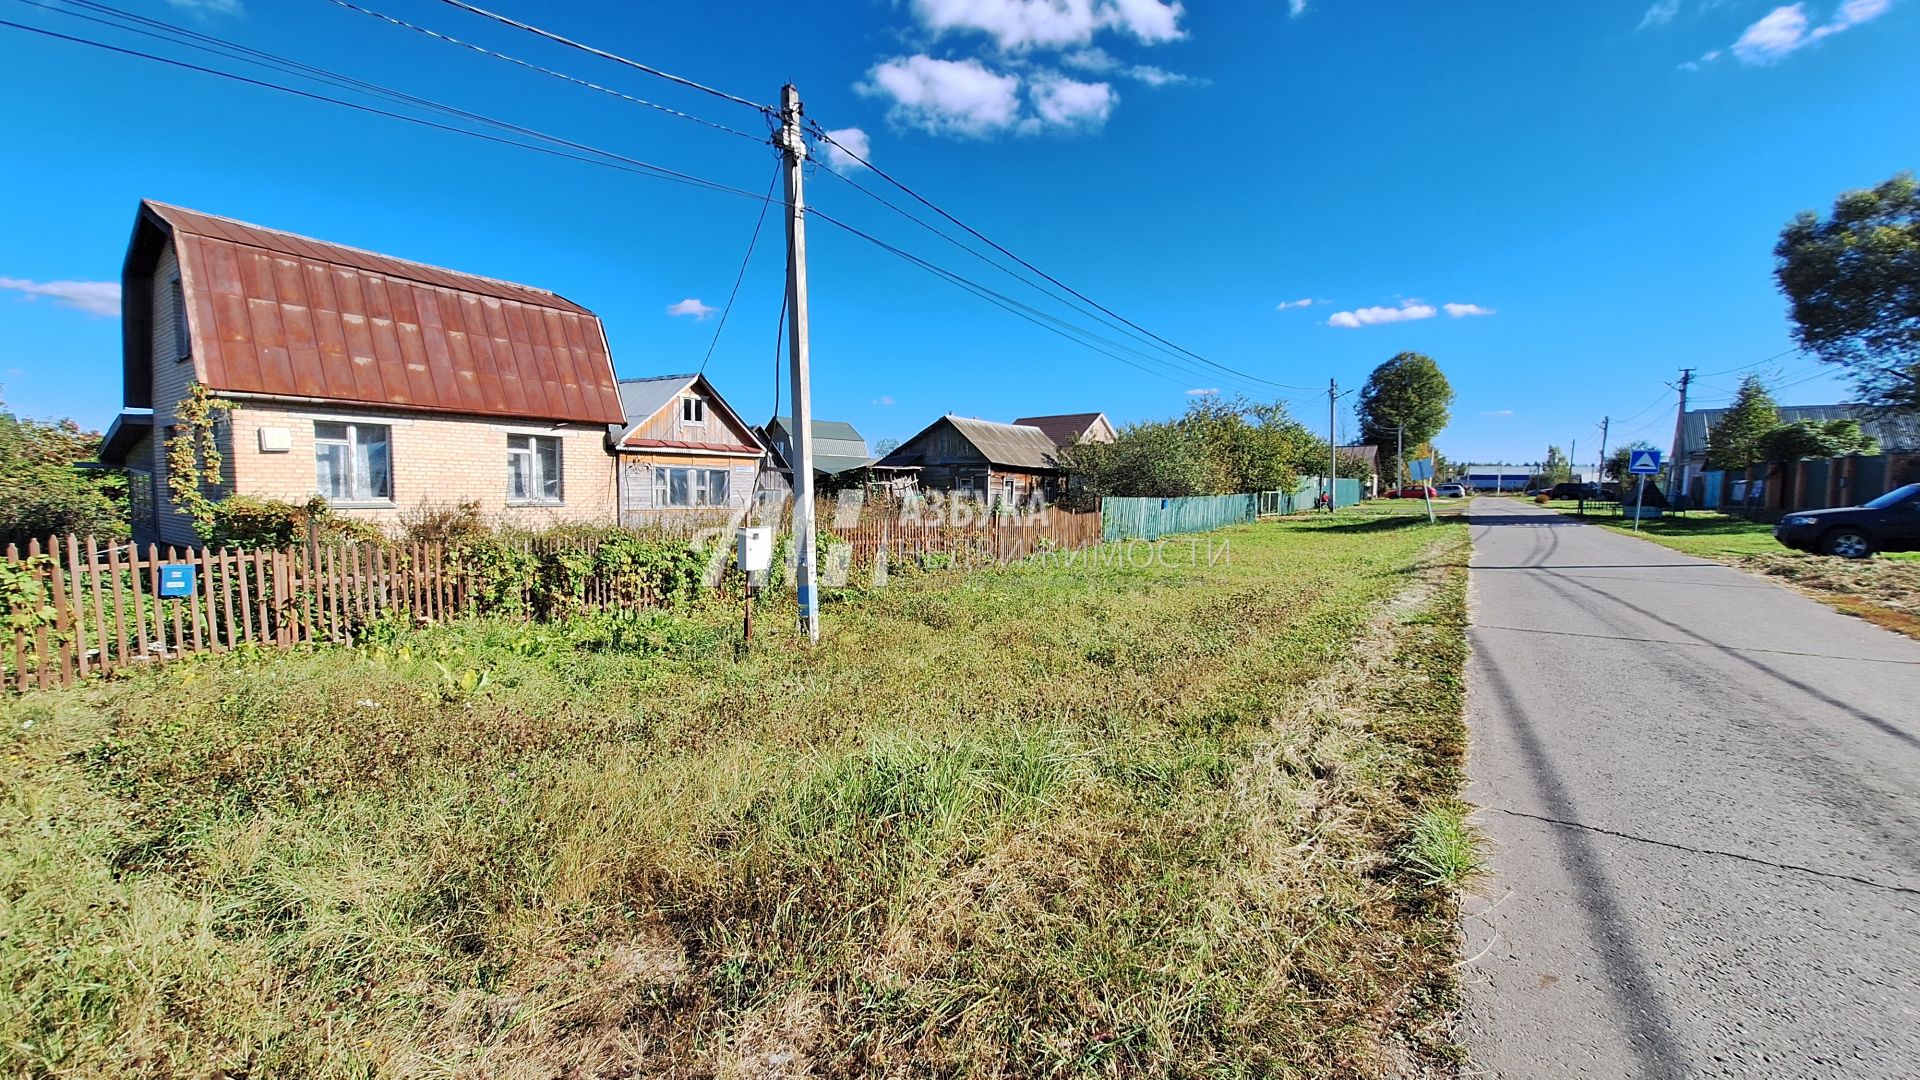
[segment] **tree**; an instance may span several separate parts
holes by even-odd
[[[1565,452],[1556,446],[1550,444],[1543,467],[1545,478],[1549,483],[1557,483],[1571,478],[1571,465]]]
[[[1415,352],[1402,352],[1375,369],[1362,388],[1356,406],[1364,442],[1382,448],[1383,457],[1403,441],[1409,450],[1429,442],[1445,428],[1450,418],[1449,407],[1455,395],[1434,359]]]
[[[873,444],[871,449],[874,456],[883,456],[898,448],[901,443],[898,438],[886,438],[878,441]]]
[[[1243,398],[1227,401],[1209,398],[1193,402],[1184,416],[1173,420],[1144,422],[1123,427],[1113,443],[1077,443],[1062,449],[1057,457],[1071,479],[1075,502],[1107,497],[1174,497],[1295,488],[1303,463],[1323,472],[1327,445],[1287,413],[1284,405],[1254,403]]]
[[[125,475],[118,469],[80,470],[76,465],[96,459],[101,436],[84,430],[70,419],[49,423],[17,417],[0,405],[0,544],[19,543],[60,534],[93,535],[102,539],[120,539],[128,535]]]
[[[1846,369],[1866,403],[1894,413],[1920,413],[1920,188],[1911,172],[1903,172],[1871,189],[1844,192],[1835,202],[1831,217],[1824,222],[1813,211],[1802,211],[1782,232],[1776,247],[1776,280],[1789,302],[1796,341],[1820,360]]]
[[[1708,434],[1707,464],[1713,470],[1739,470],[1764,458],[1763,443],[1780,422],[1777,406],[1758,376],[1748,375],[1743,379],[1732,405]]]
[[[1803,420],[1777,426],[1762,441],[1763,457],[1770,462],[1785,462],[1871,453],[1877,448],[1873,437],[1864,433],[1856,420],[1838,420],[1824,421]]]

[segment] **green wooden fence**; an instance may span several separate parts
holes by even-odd
[[[1101,503],[1103,538],[1107,541],[1138,539],[1154,540],[1166,535],[1206,531],[1234,524],[1250,522],[1256,519],[1255,496],[1250,494],[1157,499],[1153,498],[1105,498]]]

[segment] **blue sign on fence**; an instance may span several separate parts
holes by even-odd
[[[177,597],[189,597],[193,594],[197,568],[191,564],[163,564],[160,569],[159,595],[164,598]]]
[[[1638,449],[1631,452],[1628,472],[1635,475],[1654,475],[1658,473],[1661,465],[1661,451],[1654,449]]]

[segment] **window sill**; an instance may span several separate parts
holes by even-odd
[[[330,509],[347,510],[366,510],[393,509],[397,508],[397,503],[392,500],[358,501],[338,501],[328,500],[327,504]]]
[[[510,500],[504,504],[509,508],[556,508],[565,506],[564,500]]]

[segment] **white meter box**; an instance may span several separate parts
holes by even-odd
[[[773,528],[763,527],[745,527],[738,529],[736,537],[736,562],[739,569],[748,573],[764,572],[770,568],[773,550]]]

